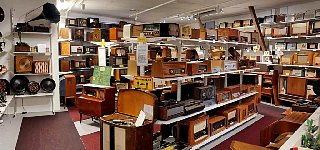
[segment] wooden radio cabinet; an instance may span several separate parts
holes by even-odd
[[[110,41],[121,41],[122,39],[120,38],[123,38],[123,29],[121,28],[110,28],[109,31],[109,35]]]
[[[238,68],[238,62],[236,61],[226,60],[228,61],[224,60],[207,60],[203,62],[206,63],[211,67],[211,72],[217,73],[216,72],[230,71],[237,70]]]
[[[226,91],[230,91],[230,92],[232,99],[238,98],[241,94],[240,91],[241,90],[240,85],[232,85],[234,86],[229,86],[225,88]]]
[[[187,69],[188,75],[196,75],[200,74],[211,73],[211,68],[210,64],[206,63],[187,63]]]
[[[307,35],[309,35],[308,26],[309,28],[309,22],[304,22],[306,23],[292,23],[291,26],[291,33],[290,31],[291,36]]]
[[[239,41],[239,31],[235,29],[223,28],[225,29],[218,29],[218,39],[224,41]]]
[[[208,124],[209,116],[207,115],[202,115],[200,116],[196,116],[182,121],[178,123],[178,141],[182,142],[187,143],[191,146],[193,146],[205,140],[210,136],[210,132]]]
[[[315,55],[314,53],[313,61],[313,65],[316,66],[320,66],[320,56],[317,52]]]
[[[220,110],[218,110],[217,114],[222,116],[226,117],[226,127],[228,128],[235,124],[236,122],[237,124],[237,109],[234,107],[228,107]]]
[[[101,116],[110,114],[114,113],[115,109],[115,97],[116,89],[113,87],[103,86],[91,84],[87,84],[83,86],[81,95],[78,99],[77,102],[77,106],[79,110],[80,116],[80,122],[82,118],[82,114],[88,115],[94,117],[101,117]]]
[[[295,53],[293,56],[293,64],[296,65],[312,65],[313,63],[313,57],[314,53],[312,52],[308,52],[310,53],[303,54]]]
[[[237,107],[236,105],[237,113],[237,120],[238,122],[242,122],[244,120],[248,117],[248,106],[246,105],[238,105]]]
[[[210,135],[212,136],[222,131],[226,128],[226,117],[222,116],[212,116],[214,117],[210,117],[208,121],[209,126],[210,130]]]
[[[293,62],[293,55],[282,55],[280,60],[280,64],[291,65]]]
[[[187,66],[186,62],[172,62],[154,61],[156,62],[152,62],[152,67],[151,76],[154,77],[164,78],[168,77],[185,76],[187,75]]]
[[[125,90],[120,90],[118,95],[117,112],[106,117],[101,117],[101,133],[100,150],[114,150],[118,149],[125,150],[143,150],[141,149],[152,150],[153,148],[153,123],[156,119],[157,97],[153,94],[145,92],[140,90],[128,89],[123,89]],[[146,114],[146,118],[141,126],[136,126],[135,123],[139,114],[142,109]]]
[[[287,27],[283,27],[273,28],[273,35],[271,36],[276,37],[285,37],[289,36],[289,27],[285,26]]]
[[[217,91],[216,98],[217,96],[216,101],[216,103],[219,104],[227,101],[232,99],[230,92],[231,91],[227,91],[221,90],[222,91]]]

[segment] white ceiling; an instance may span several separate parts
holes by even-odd
[[[180,16],[192,15],[190,12],[196,12],[203,9],[218,6],[224,10],[224,12],[216,15],[210,16],[210,18],[205,18],[205,20],[210,20],[223,17],[235,15],[245,14],[249,12],[248,6],[255,6],[256,11],[261,11],[296,4],[309,2],[314,0],[176,0],[169,4],[168,4],[138,15],[138,22],[157,22],[165,20],[168,20],[180,23],[189,23],[186,19],[182,21],[178,18],[170,19],[168,18],[180,14]],[[134,19],[134,17],[128,17],[135,13],[130,11],[130,9],[134,9],[138,12],[151,8],[171,0],[82,0],[85,5],[85,10],[81,10],[80,6],[74,5],[71,10],[73,12],[79,12],[89,14],[99,15],[112,17],[126,19]],[[81,0],[77,1],[81,3]]]

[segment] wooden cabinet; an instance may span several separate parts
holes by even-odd
[[[80,120],[81,122],[82,114],[88,115],[94,117],[101,117],[101,116],[114,113],[115,109],[115,95],[116,89],[113,87],[100,86],[96,85],[88,84],[89,85],[84,85],[82,91],[82,95],[78,98],[77,102],[77,106],[79,110],[80,116]]]

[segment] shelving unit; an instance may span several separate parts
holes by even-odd
[[[30,55],[42,55],[51,56],[51,53],[46,53],[48,52],[43,53],[39,52],[13,52],[13,54],[18,55],[16,54]]]
[[[10,103],[14,98],[14,96],[12,95],[8,95],[6,96],[6,100],[7,102],[3,104],[7,105],[3,107],[0,107],[0,121],[1,119],[1,118],[6,110]]]

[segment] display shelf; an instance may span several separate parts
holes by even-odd
[[[193,146],[191,150],[197,150],[202,148],[200,147],[202,147],[213,141],[230,132],[231,131],[235,130],[236,129],[242,125],[258,116],[258,114],[256,113],[252,115],[246,119],[239,123],[234,124],[234,125],[210,137],[204,141],[199,144],[198,144],[194,146]]]
[[[259,92],[255,92],[251,93],[248,94],[244,95],[243,95],[235,99],[230,100],[223,103],[217,104],[207,107],[206,107],[202,110],[192,114],[185,116],[183,116],[171,119],[171,120],[166,121],[162,121],[160,120],[156,121],[156,124],[170,124],[186,119],[200,114],[217,108],[233,103],[239,101],[243,99],[257,94]]]
[[[270,40],[280,40],[295,39],[307,39],[320,38],[320,35],[310,35],[308,36],[296,36],[282,37],[265,37],[265,39]]]
[[[303,77],[288,75],[280,75],[280,77],[290,77],[299,78],[311,80],[319,80],[320,78],[314,77]]]
[[[63,58],[76,57],[87,57],[94,56],[98,56],[98,54],[72,54],[68,56],[59,55],[59,59]]]
[[[49,73],[38,74],[32,73],[14,73],[14,75],[18,75],[29,76],[50,76],[53,74]]]
[[[65,75],[74,73],[70,71],[68,72],[59,72],[59,75]]]
[[[261,23],[260,26],[276,26],[289,24],[294,23],[299,23],[311,21],[316,21],[320,20],[319,18],[313,18],[309,19],[301,20],[289,22],[281,22],[277,23],[273,22],[267,23]]]
[[[270,66],[277,66],[290,67],[294,67],[305,68],[316,69],[320,69],[320,66],[315,66],[301,65],[290,65],[278,64],[274,64],[266,62],[257,62],[257,64],[262,64]]]
[[[21,34],[35,35],[52,35],[52,33],[50,32],[21,32]],[[18,34],[18,32],[13,32],[14,34]]]
[[[53,93],[36,93],[38,94],[29,95],[31,94],[20,95],[16,95],[13,97],[17,98],[21,98],[34,97],[42,97],[49,96],[53,96]]]
[[[67,25],[64,27],[68,28],[72,28],[85,29],[91,30],[98,29],[102,29],[100,28],[95,28],[85,27],[71,26],[67,26]]]
[[[13,52],[13,54],[18,54],[31,55],[44,55],[51,56],[51,52],[44,52],[46,53],[40,52]]]
[[[0,119],[2,117],[6,109],[10,103],[12,101],[14,96],[12,95],[8,95],[6,96],[6,100],[7,102],[3,104],[7,105],[3,107],[0,107]]]

